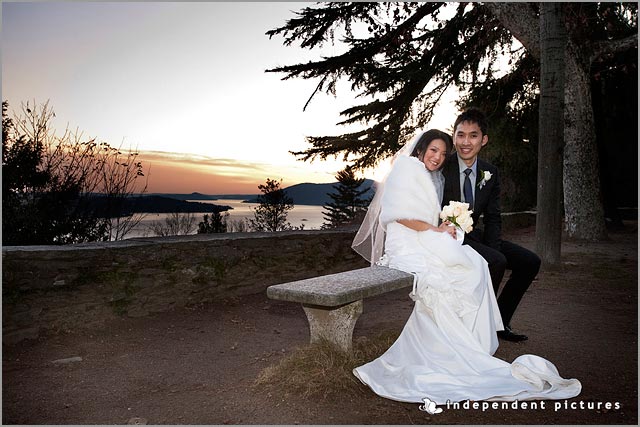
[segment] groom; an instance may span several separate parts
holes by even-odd
[[[455,122],[453,139],[456,152],[450,155],[446,161],[443,170],[445,182],[442,206],[447,205],[451,201],[460,201],[469,203],[475,228],[465,236],[464,242],[477,251],[488,263],[493,285],[505,330],[497,332],[500,338],[514,342],[528,340],[527,336],[515,333],[511,330],[510,321],[521,299],[538,272],[540,265],[540,258],[534,253],[513,243],[501,239],[500,185],[498,171],[496,167],[478,158],[479,150],[488,143],[486,116],[479,110],[470,108],[458,116]],[[511,270],[512,274],[504,286],[502,292],[498,295],[500,284],[507,268]],[[476,226],[481,215],[483,215],[483,231]]]

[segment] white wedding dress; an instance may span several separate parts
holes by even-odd
[[[385,250],[380,264],[415,274],[414,286],[410,296],[415,302],[414,309],[398,339],[382,356],[353,370],[354,374],[380,396],[398,401],[422,403],[425,397],[438,404],[474,400],[506,401],[542,399],[563,399],[577,396],[581,390],[581,383],[575,379],[563,379],[553,364],[538,356],[524,355],[509,363],[492,356],[498,348],[497,331],[503,328],[486,261],[469,246],[462,245],[445,233],[433,231],[418,232],[397,223],[396,219],[418,219],[437,225],[440,206],[431,174],[417,158],[404,156],[397,158],[384,186],[380,221],[386,228]]]

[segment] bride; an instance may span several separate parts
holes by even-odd
[[[353,248],[370,262],[413,273],[414,285],[410,296],[415,302],[414,309],[398,339],[382,356],[353,370],[353,374],[380,396],[398,401],[422,403],[427,398],[439,405],[467,400],[501,401],[572,398],[580,393],[582,384],[576,379],[563,379],[551,362],[535,355],[522,355],[510,363],[492,356],[498,348],[497,332],[503,328],[486,261],[468,245],[462,245],[456,237],[456,229],[446,222],[438,226],[444,179],[440,171],[447,155],[453,148],[449,134],[433,129],[418,135],[395,156],[390,172],[378,189],[361,227],[354,240]]]

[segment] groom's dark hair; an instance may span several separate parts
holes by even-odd
[[[466,110],[459,115],[456,120],[453,128],[455,133],[457,127],[460,123],[465,122],[477,123],[483,135],[487,135],[488,129],[488,122],[485,114],[481,110],[477,108],[471,107]]]

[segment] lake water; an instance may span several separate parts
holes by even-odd
[[[323,215],[324,207],[315,205],[295,205],[293,209],[287,213],[287,220],[292,226],[297,227],[304,225],[304,230],[316,229],[320,229],[324,221]],[[229,220],[250,219],[254,218],[254,211],[258,204],[256,203],[245,203],[240,199],[219,199],[217,200],[188,200],[194,202],[209,203],[222,206],[231,206],[233,209],[225,211],[229,213]],[[164,222],[166,218],[173,214],[167,213],[147,213],[145,217],[125,238],[146,237],[154,235],[148,230],[148,226],[155,221]],[[203,220],[203,216],[207,213],[194,213],[196,220],[196,229],[194,235],[197,231],[197,224]]]

